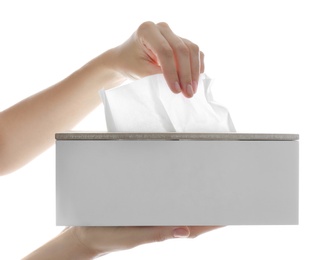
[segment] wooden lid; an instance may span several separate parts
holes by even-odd
[[[294,141],[299,139],[299,134],[264,133],[198,133],[191,133],[169,132],[156,133],[114,132],[65,132],[63,133],[56,133],[55,136],[56,140],[204,140],[227,141],[235,140],[248,141]]]

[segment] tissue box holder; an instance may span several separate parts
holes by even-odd
[[[298,224],[298,134],[253,134],[231,133],[72,133],[56,133],[56,224],[60,226],[131,226],[204,225],[289,225]]]

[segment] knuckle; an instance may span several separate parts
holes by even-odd
[[[160,22],[156,24],[161,28],[169,29],[170,28],[169,25],[165,22]]]
[[[139,34],[143,34],[150,30],[152,30],[150,29],[156,25],[151,21],[147,21],[143,23],[139,26],[139,27],[137,31]]]
[[[197,54],[199,53],[199,46],[197,44],[191,43],[190,47],[193,52]]]

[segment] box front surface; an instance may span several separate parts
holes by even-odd
[[[137,226],[166,225],[224,225],[263,224],[298,224],[298,141],[253,141],[147,140],[58,140],[56,144],[56,217],[57,225],[85,226]]]

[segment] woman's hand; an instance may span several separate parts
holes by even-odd
[[[72,259],[89,260],[94,259],[99,256],[112,252],[129,249],[147,243],[159,242],[174,238],[192,238],[209,231],[218,228],[213,226],[207,227],[194,226],[190,227],[186,226],[176,227],[167,226],[163,227],[149,227],[70,227],[66,229],[56,237],[24,258],[24,260],[42,260],[46,259],[53,260],[59,260],[57,259],[68,260]]]
[[[175,238],[194,238],[204,233],[217,228],[213,226],[208,227],[194,226],[190,226],[172,227],[168,226],[162,227],[153,226],[149,227],[72,227],[67,231],[73,232],[74,236],[82,245],[89,252],[93,255],[101,255],[116,251],[129,249],[138,246],[142,244],[165,241],[165,240]]]
[[[182,92],[186,97],[192,97],[197,90],[199,74],[204,71],[204,67],[203,54],[197,45],[188,40],[175,35],[166,23],[161,23],[155,24],[151,22],[146,22],[141,24],[135,33],[123,44],[112,50],[115,54],[115,61],[113,65],[117,71],[127,77],[134,78],[142,77],[159,73],[163,73],[166,80],[170,88],[174,93],[178,93]]]

